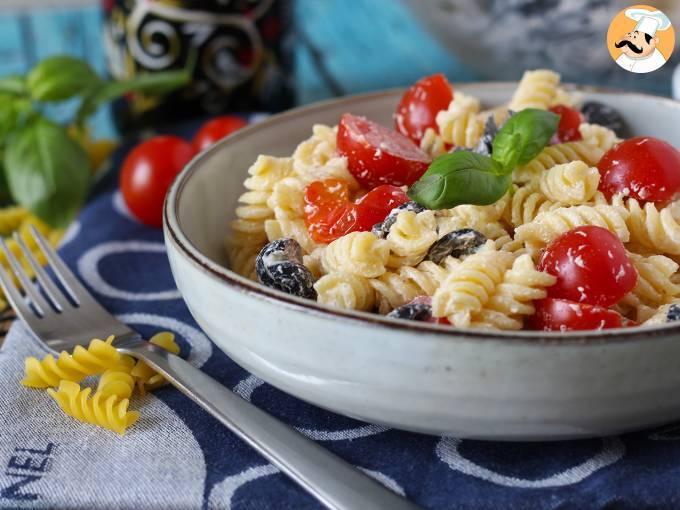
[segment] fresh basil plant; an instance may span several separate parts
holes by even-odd
[[[0,202],[19,204],[53,227],[65,227],[74,218],[87,196],[92,173],[87,155],[81,145],[69,135],[66,127],[51,121],[42,114],[42,103],[51,103],[74,99],[81,101],[73,124],[82,129],[88,118],[103,104],[129,92],[142,92],[150,94],[165,94],[190,82],[195,62],[195,55],[191,55],[185,68],[181,70],[142,75],[129,80],[116,81],[102,79],[86,62],[73,57],[60,55],[47,58],[39,63],[25,76],[11,75],[0,79]]]

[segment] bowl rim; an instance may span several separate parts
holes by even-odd
[[[357,322],[368,327],[395,329],[438,336],[450,341],[456,338],[479,341],[486,340],[535,345],[571,344],[578,345],[606,344],[665,338],[669,335],[680,333],[680,323],[646,327],[624,328],[568,332],[522,331],[492,331],[470,328],[459,328],[443,325],[395,319],[372,313],[336,308],[300,298],[272,289],[239,275],[228,268],[215,262],[203,253],[191,242],[182,229],[179,219],[179,208],[183,189],[205,159],[227,146],[234,144],[265,126],[280,124],[332,106],[347,105],[376,98],[402,95],[405,88],[396,88],[329,99],[298,107],[271,116],[262,121],[247,126],[227,137],[195,156],[174,179],[165,198],[163,209],[163,226],[166,243],[171,242],[190,264],[211,278],[249,296],[278,304],[296,311],[336,320]],[[667,102],[677,108],[680,102],[673,99],[639,92],[606,87],[571,84],[562,85],[571,91],[619,94],[649,98],[658,101]],[[506,88],[516,86],[518,82],[504,81],[490,82],[461,82],[453,85],[462,88]]]

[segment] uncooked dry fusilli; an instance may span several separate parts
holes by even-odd
[[[137,360],[135,366],[131,369],[130,374],[134,379],[139,390],[143,395],[146,392],[157,388],[166,383],[165,378],[148,365],[143,360]],[[167,351],[177,355],[181,351],[179,346],[175,341],[174,333],[166,332],[162,332],[155,335],[149,339],[149,343],[153,344],[166,350]]]
[[[66,414],[80,421],[109,429],[123,435],[128,427],[138,420],[140,414],[136,411],[128,411],[129,402],[134,386],[134,380],[127,372],[113,371],[106,371],[101,377],[96,391],[92,395],[92,388],[81,388],[77,382],[64,380],[60,382],[56,391],[50,387],[47,391]]]
[[[112,344],[115,336],[109,336],[107,340],[93,339],[86,348],[81,346],[76,346],[72,354],[62,351],[57,359],[49,353],[41,361],[34,357],[28,357],[25,361],[25,378],[21,381],[24,386],[36,388],[57,387],[61,381],[81,382],[85,377],[100,374],[107,370],[117,370],[127,372],[131,370],[136,362],[129,356],[120,354]]]

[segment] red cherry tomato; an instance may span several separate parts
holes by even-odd
[[[447,109],[453,98],[453,92],[452,87],[444,75],[440,73],[420,79],[405,92],[398,106],[394,116],[396,130],[408,137],[418,144],[423,136],[425,131],[429,127],[437,129],[436,116],[439,111]]]
[[[221,116],[204,123],[194,137],[192,142],[194,149],[197,153],[205,149],[225,137],[247,125],[245,120],[236,116]]]
[[[191,144],[176,136],[158,136],[143,142],[135,147],[128,155],[124,162],[120,177],[120,186],[125,203],[137,219],[150,226],[158,227],[162,226],[162,209],[165,196],[170,185],[175,177],[191,159],[195,154]]]
[[[547,298],[534,302],[536,313],[527,320],[528,329],[547,331],[561,331],[594,330],[628,327],[630,322],[618,313],[603,307],[596,306],[559,299]]]
[[[397,186],[410,185],[420,178],[431,162],[431,158],[408,138],[401,134],[369,120],[364,117],[347,114],[343,114],[340,122],[337,137],[337,145],[339,152],[347,157],[349,170],[363,187],[370,189],[382,184],[389,184]]]
[[[565,143],[565,142],[581,140],[582,136],[579,130],[579,126],[583,121],[583,117],[579,111],[565,105],[555,105],[548,110],[560,116],[560,121],[556,132],[551,143]]]
[[[559,298],[601,306],[610,306],[618,302],[622,297],[633,289],[637,281],[637,272],[627,256],[626,251],[621,241],[612,233],[602,227],[594,226],[581,226],[564,233],[549,245],[542,254],[538,266],[539,270],[544,271],[556,276],[558,282],[547,289],[549,297]]]
[[[613,147],[603,156],[598,165],[601,177],[599,188],[605,195],[622,194],[636,199],[643,202],[667,202],[673,200],[680,191],[680,152],[671,145],[659,139],[648,137],[637,137],[622,142]]]
[[[305,198],[305,207],[306,223],[311,237],[317,242],[328,243],[348,233],[356,231],[369,231],[377,223],[382,222],[392,209],[408,201],[406,194],[398,187],[387,185],[379,186],[360,199],[355,202],[349,202],[349,191],[346,182],[333,179],[329,179],[322,181],[315,181],[306,187]]]

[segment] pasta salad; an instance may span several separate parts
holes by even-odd
[[[667,142],[651,137],[621,138],[626,126],[617,111],[596,101],[579,104],[579,98],[561,87],[559,74],[546,70],[527,71],[507,104],[487,109],[476,98],[455,90],[441,73],[421,79],[405,92],[396,110],[392,128],[358,115],[344,113],[336,126],[314,125],[310,138],[301,142],[290,157],[259,156],[248,172],[227,243],[232,270],[274,289],[336,307],[383,314],[393,318],[483,329],[564,331],[629,327],[680,320],[680,183],[680,152]]]

